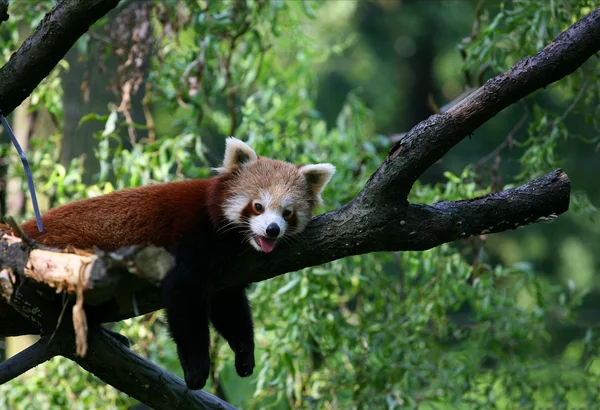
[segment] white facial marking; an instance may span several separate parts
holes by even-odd
[[[260,246],[256,241],[254,238],[249,238],[248,241],[250,245],[258,251],[262,252],[262,250]]]
[[[268,209],[271,205],[271,201],[272,199],[270,193],[266,191],[262,191],[262,189],[259,194],[259,195],[261,202],[265,209]]]
[[[281,201],[281,207],[285,209],[286,208],[290,207],[293,203],[293,202],[292,198],[288,197],[287,197]]]
[[[241,217],[243,209],[247,206],[249,199],[246,195],[239,194],[227,199],[227,200],[223,206],[223,212],[226,218],[231,222],[242,223],[242,217]]]
[[[257,216],[251,217],[250,224],[251,229],[255,235],[264,237],[268,237],[266,233],[266,229],[271,223],[275,223],[279,226],[280,230],[279,234],[276,238],[280,238],[285,235],[286,230],[287,226],[287,222],[282,218],[280,213],[271,209],[267,209],[265,212]]]

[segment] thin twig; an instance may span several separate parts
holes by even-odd
[[[465,50],[466,46],[468,45],[476,38],[480,31],[481,23],[481,16],[483,12],[483,6],[485,0],[479,0],[475,10],[475,18],[472,25],[472,29],[471,34],[463,39],[459,48],[459,52],[464,63],[467,58],[467,54]],[[465,88],[469,88],[473,86],[472,78],[471,74],[469,70],[465,68],[463,71],[463,73],[465,80]]]
[[[21,227],[12,216],[4,216],[4,220],[15,232],[30,248],[37,248],[38,244],[34,241],[25,233]]]
[[[69,296],[67,293],[63,293],[63,301],[62,308],[57,320],[56,326],[53,332],[50,337],[48,343],[52,342],[52,341],[56,334],[59,328],[65,313],[68,302]]]
[[[553,123],[554,126],[561,122],[565,120],[566,118],[577,105],[581,100],[583,96],[587,90],[590,84],[590,78],[591,70],[587,70],[586,74],[583,85],[582,84],[578,93],[569,106],[565,110],[561,116],[556,119]]]
[[[155,125],[150,107],[150,105],[152,94],[152,82],[146,81],[144,98],[142,100],[142,108],[144,113],[148,135],[148,140],[152,143],[156,141]]]
[[[523,106],[524,112],[519,121],[513,127],[506,136],[501,144],[499,144],[496,148],[476,162],[472,167],[476,169],[489,161],[494,158],[507,146],[512,147],[515,134],[521,129],[525,123],[529,115],[529,110],[523,99],[519,103]]]

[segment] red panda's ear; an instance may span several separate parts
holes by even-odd
[[[316,202],[321,202],[321,194],[325,186],[330,180],[335,172],[335,168],[332,164],[324,163],[316,164],[306,165],[299,167],[299,172],[305,176],[310,192]]]
[[[248,164],[257,161],[258,157],[255,151],[251,147],[240,140],[229,136],[226,140],[226,148],[223,163],[221,168],[218,168],[219,172],[226,172],[231,171],[244,164]]]

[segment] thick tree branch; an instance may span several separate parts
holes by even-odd
[[[61,312],[69,311],[62,321],[69,324],[73,321],[70,315],[71,309],[65,310],[65,303],[70,304],[78,290],[84,291],[84,301],[89,307],[101,304],[114,305],[127,311],[136,311],[135,301],[132,296],[135,292],[150,287],[157,287],[174,263],[171,255],[163,249],[152,246],[123,248],[117,252],[105,253],[101,252],[95,253],[80,251],[73,253],[30,248],[18,238],[0,233],[0,287],[3,302],[0,306],[0,335],[6,336],[31,333],[48,334],[55,332],[59,324],[57,318]],[[28,325],[9,326],[18,322],[14,312],[18,312]],[[5,323],[4,318],[11,320]],[[72,296],[68,299],[64,299],[68,295]]]
[[[10,58],[9,62],[0,69],[0,108],[6,116],[25,100],[37,86],[51,71],[80,37],[100,18],[117,6],[120,0],[79,0],[75,1],[63,0],[58,3],[44,18],[33,33]]]
[[[234,269],[218,278],[216,285],[224,287],[250,280],[254,282],[264,280],[288,272],[321,264],[348,256],[378,251],[427,250],[445,243],[475,235],[505,231],[536,222],[540,218],[561,214],[567,210],[569,205],[570,183],[566,174],[560,169],[519,187],[473,199],[438,203],[433,205],[412,204],[374,208],[362,208],[355,203],[320,216],[309,225],[301,242],[275,250],[268,256],[256,253],[246,253],[236,260]]]
[[[587,16],[574,24],[562,33],[551,43],[533,57],[527,57],[514,65],[510,70],[489,80],[481,87],[444,113],[432,116],[411,129],[391,150],[389,156],[375,173],[357,199],[368,205],[381,198],[385,198],[395,202],[407,196],[414,183],[428,167],[440,159],[455,145],[505,108],[534,92],[563,78],[576,70],[593,55],[600,50],[600,6]]]
[[[160,410],[208,409],[236,410],[233,406],[203,391],[190,391],[181,379],[165,371],[137,354],[104,332],[96,330],[90,339],[88,352],[84,358],[80,358],[73,353],[73,343],[69,343],[62,355],[76,362],[85,369],[107,383],[144,403],[151,404],[153,409]]]
[[[75,343],[72,332],[58,332],[55,338],[43,337],[33,345],[0,364],[0,385],[17,377],[34,367],[60,354],[76,362],[85,369],[109,384],[144,403],[151,403],[154,409],[176,409],[236,410],[233,406],[203,391],[189,391],[181,379],[163,370],[137,354],[98,327],[94,327],[90,335],[89,349],[85,357],[81,358],[75,354]]]

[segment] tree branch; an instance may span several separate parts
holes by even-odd
[[[79,251],[72,253],[39,249],[32,249],[18,238],[0,233],[0,292],[6,302],[0,303],[0,335],[39,334],[50,334],[55,332],[59,324],[57,318],[64,309],[64,304],[72,300],[64,300],[64,296],[77,294],[78,289],[83,291],[86,305],[90,308],[96,305],[109,306],[116,306],[129,312],[137,311],[132,295],[137,291],[148,288],[156,289],[174,262],[172,257],[166,250],[152,246],[124,248],[116,252],[105,253],[100,251],[94,253]],[[26,319],[27,325],[14,326],[18,321],[15,312]],[[63,321],[69,324],[71,318],[69,313]],[[93,321],[94,317],[88,315],[88,319]]]
[[[353,255],[382,251],[417,250],[427,250],[445,243],[475,235],[505,231],[536,222],[541,218],[560,214],[568,210],[570,193],[570,182],[563,170],[557,170],[519,187],[473,199],[437,203],[433,205],[411,204],[407,206],[392,206],[373,208],[363,208],[355,203],[320,216],[313,220],[305,232],[303,240],[296,244],[275,249],[269,256],[248,252],[235,261],[234,269],[216,279],[215,285],[224,287],[242,283],[249,280],[253,282],[264,280],[278,275]]]
[[[515,188],[467,200],[442,202],[431,205],[415,204],[364,209],[354,203],[319,216],[312,221],[304,233],[302,240],[292,245],[282,243],[268,255],[252,252],[246,252],[235,260],[233,268],[215,279],[214,285],[218,288],[265,280],[288,272],[322,264],[348,256],[380,251],[427,250],[445,243],[484,233],[494,233],[513,229],[533,223],[550,220],[568,210],[570,197],[570,182],[566,174],[560,169]],[[145,288],[136,293],[139,311],[135,314],[130,307],[105,304],[88,308],[88,312],[101,322],[111,322],[154,311],[163,307],[159,291],[154,288]]]
[[[433,115],[413,128],[399,141],[393,146],[388,157],[371,178],[357,200],[366,200],[366,204],[372,202],[373,198],[386,198],[393,202],[408,195],[414,183],[426,169],[440,159],[453,147],[502,110],[539,89],[559,80],[572,73],[600,49],[600,6],[587,16],[572,25],[533,57],[527,57],[514,65],[510,70],[489,80],[481,87],[456,104],[445,113]]]
[[[40,364],[49,360],[58,354],[59,349],[57,344],[48,344],[48,338],[42,338],[31,346],[5,361],[0,362],[0,385],[1,385],[17,377]]]
[[[144,403],[151,404],[155,410],[197,409],[212,409],[235,410],[234,407],[212,395],[203,391],[192,391],[187,388],[183,380],[165,371],[137,354],[110,336],[105,332],[96,330],[91,335],[87,354],[83,359],[73,353],[73,343],[61,354],[77,363],[86,370],[112,386]]]
[[[120,0],[85,0],[71,1],[65,0],[59,2],[44,18],[33,33],[10,58],[9,62],[0,69],[0,100],[2,104],[0,108],[6,116],[25,100],[37,86],[51,71],[80,37],[97,21],[117,5]]]
[[[72,332],[59,332],[51,342],[49,337],[43,337],[33,345],[0,364],[0,385],[17,377],[34,367],[51,359],[59,354],[76,362],[82,367],[107,383],[144,403],[151,404],[154,409],[206,409],[235,410],[234,407],[214,396],[202,391],[190,391],[181,379],[163,370],[137,354],[111,336],[105,331],[96,326],[90,333],[88,352],[83,359],[75,353],[75,343]]]

